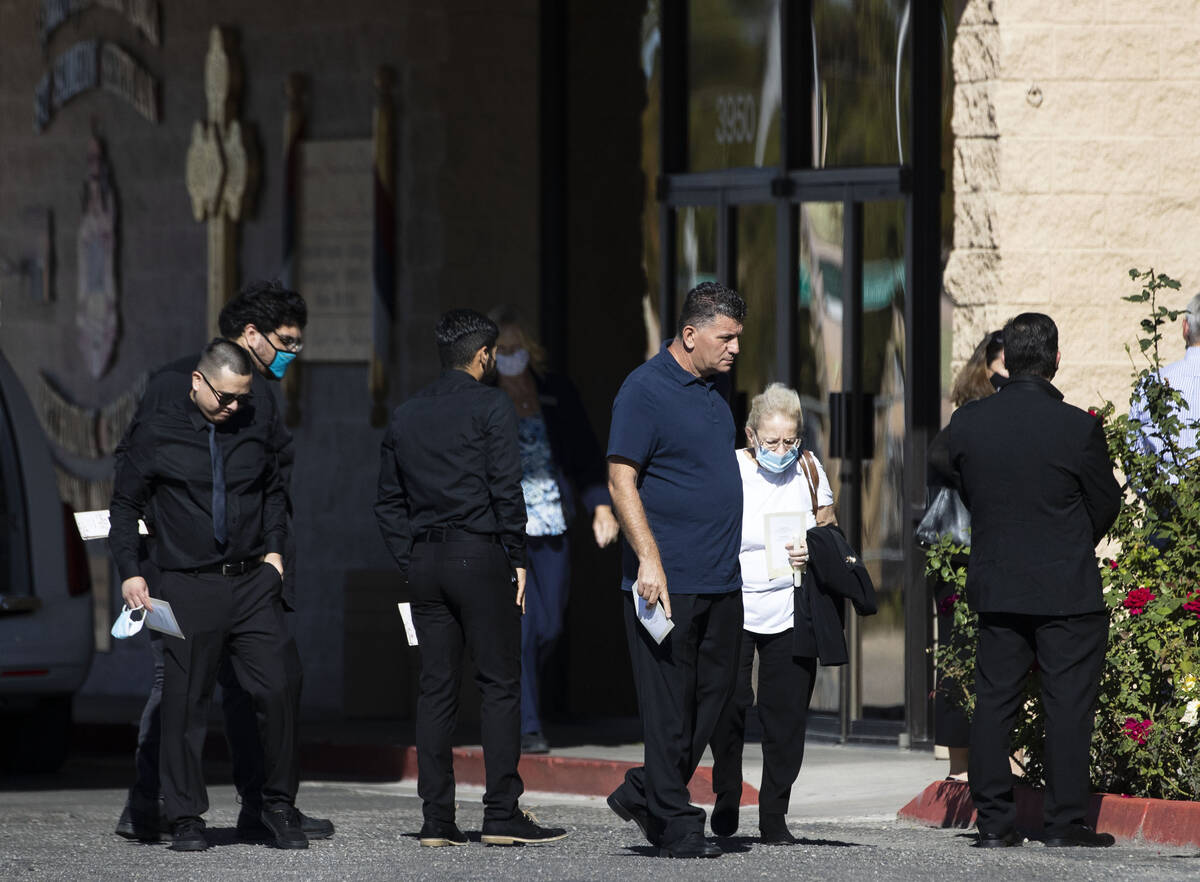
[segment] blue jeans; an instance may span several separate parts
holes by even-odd
[[[526,549],[527,570],[526,585],[526,610],[521,622],[521,733],[527,734],[541,731],[540,706],[540,671],[547,657],[562,633],[569,590],[569,547],[567,535],[528,537]]]

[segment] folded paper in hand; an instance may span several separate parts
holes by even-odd
[[[674,627],[674,623],[665,615],[661,602],[657,602],[653,607],[648,607],[644,598],[639,595],[637,582],[635,581],[631,588],[639,622],[647,631],[657,644],[661,644],[665,638]]]
[[[169,603],[164,600],[151,598],[150,602],[153,608],[145,614],[145,626],[162,633],[182,639],[185,639]]]
[[[76,512],[74,515],[78,531],[84,541],[108,537],[110,530],[110,515],[108,510],[94,510],[96,511]],[[139,519],[138,523],[139,533],[143,535],[150,535],[144,521]]]
[[[408,602],[400,602],[398,607],[404,626],[408,645],[411,647],[418,645],[418,640],[412,616],[412,605]]]

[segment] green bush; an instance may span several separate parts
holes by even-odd
[[[1100,562],[1104,596],[1110,612],[1110,632],[1091,748],[1092,785],[1099,791],[1157,798],[1200,800],[1200,502],[1200,449],[1179,439],[1200,429],[1200,423],[1182,419],[1183,397],[1160,380],[1162,331],[1181,314],[1157,303],[1161,290],[1179,290],[1179,283],[1166,276],[1131,269],[1130,276],[1142,289],[1124,300],[1147,305],[1148,317],[1142,320],[1137,352],[1127,347],[1133,367],[1130,406],[1141,401],[1148,416],[1147,434],[1162,440],[1161,456],[1143,448],[1141,423],[1108,401],[1091,411],[1103,420],[1110,455],[1126,482],[1126,500],[1108,536],[1120,547],[1116,555]],[[955,587],[954,629],[942,638],[936,657],[940,675],[954,682],[946,697],[970,716],[974,705],[975,615],[965,605],[965,568],[954,563],[966,551],[946,540],[927,550],[927,573]],[[1024,748],[1026,773],[1033,783],[1042,781],[1044,764],[1042,711],[1036,672],[1029,679],[1026,713],[1018,722],[1012,747]]]

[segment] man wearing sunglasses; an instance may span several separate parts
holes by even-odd
[[[248,285],[222,309],[218,323],[223,337],[236,343],[249,354],[252,367],[249,396],[241,405],[266,431],[270,451],[274,454],[284,488],[289,520],[291,515],[290,477],[294,456],[291,433],[285,428],[273,387],[302,348],[308,310],[302,296],[274,282],[260,281]],[[270,832],[263,826],[257,794],[263,782],[263,751],[252,701],[239,682],[227,656],[222,659],[218,676],[235,783],[242,805],[237,824],[238,837],[249,840],[270,838]],[[159,749],[160,741],[159,711],[163,679],[163,658],[160,634],[152,631],[150,644],[154,663],[154,682],[141,718],[136,755],[136,777],[115,832],[129,839],[155,840],[170,830],[160,829]],[[164,366],[152,375],[133,421],[116,453],[119,464],[130,436],[140,422],[193,386],[198,355],[191,355]],[[303,671],[294,640],[289,638],[283,648],[294,719],[298,720]],[[289,528],[284,553],[284,574],[281,598],[285,611],[294,611],[294,539]],[[335,832],[332,822],[298,813],[303,831],[308,838],[327,838]],[[157,574],[152,561],[143,556],[142,573],[154,593]],[[293,767],[292,774],[298,781],[298,768]]]
[[[256,419],[251,356],[238,344],[218,337],[204,349],[190,377],[190,387],[137,421],[126,437],[115,475],[111,512],[110,548],[122,581],[124,603],[153,610],[149,584],[143,575],[137,520],[147,514],[155,528],[146,544],[158,598],[169,603],[185,634],[160,639],[164,662],[160,713],[160,784],[175,851],[201,851],[209,846],[202,817],[208,807],[202,764],[208,707],[223,659],[228,659],[260,722],[264,774],[255,792],[243,792],[244,804],[260,805],[260,821],[277,847],[295,849],[309,846],[294,805],[296,733],[286,646],[289,640],[281,598],[284,547],[287,531],[286,494],[266,422]]]

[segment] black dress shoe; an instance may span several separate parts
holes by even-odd
[[[546,754],[550,752],[550,747],[542,732],[536,732],[522,734],[520,740],[520,752],[523,754]]]
[[[993,833],[979,832],[978,840],[973,847],[984,848],[1021,847],[1024,837],[1013,829],[1003,833]]]
[[[296,809],[299,818],[301,829],[308,840],[319,839],[326,839],[332,837],[335,831],[334,823],[327,819],[311,817]]]
[[[622,800],[618,795],[618,791],[611,794],[607,799],[607,803],[613,812],[624,821],[632,821],[636,823],[643,835],[649,843],[656,846],[660,844],[658,838],[652,831],[650,817],[647,811],[633,806]]]
[[[1086,825],[1073,825],[1068,828],[1053,835],[1048,835],[1043,838],[1043,844],[1047,847],[1109,847],[1115,844],[1115,837],[1107,833],[1099,833]]]
[[[506,820],[484,819],[480,838],[484,844],[499,845],[539,844],[562,840],[569,834],[564,828],[540,826],[535,818],[529,811],[519,811]]]
[[[173,828],[170,850],[182,852],[193,852],[207,850],[209,844],[204,834],[205,827],[204,823],[200,818],[192,817],[178,819]]]
[[[668,845],[660,847],[659,856],[680,859],[707,858],[716,858],[722,855],[722,850],[714,844],[708,842],[700,832],[693,832],[688,834]]]
[[[269,832],[269,839],[280,849],[306,849],[309,845],[308,839],[303,832],[300,825],[299,813],[292,805],[283,804],[264,808],[259,816]]]
[[[468,840],[455,823],[431,821],[426,819],[418,835],[419,845],[429,847],[462,846],[468,845]]]
[[[799,842],[790,832],[787,827],[784,814],[766,813],[760,813],[760,842],[765,845],[794,845]]]
[[[740,791],[723,791],[717,794],[715,804],[710,819],[710,824],[713,834],[720,837],[729,837],[734,835],[738,829],[739,817]]]

